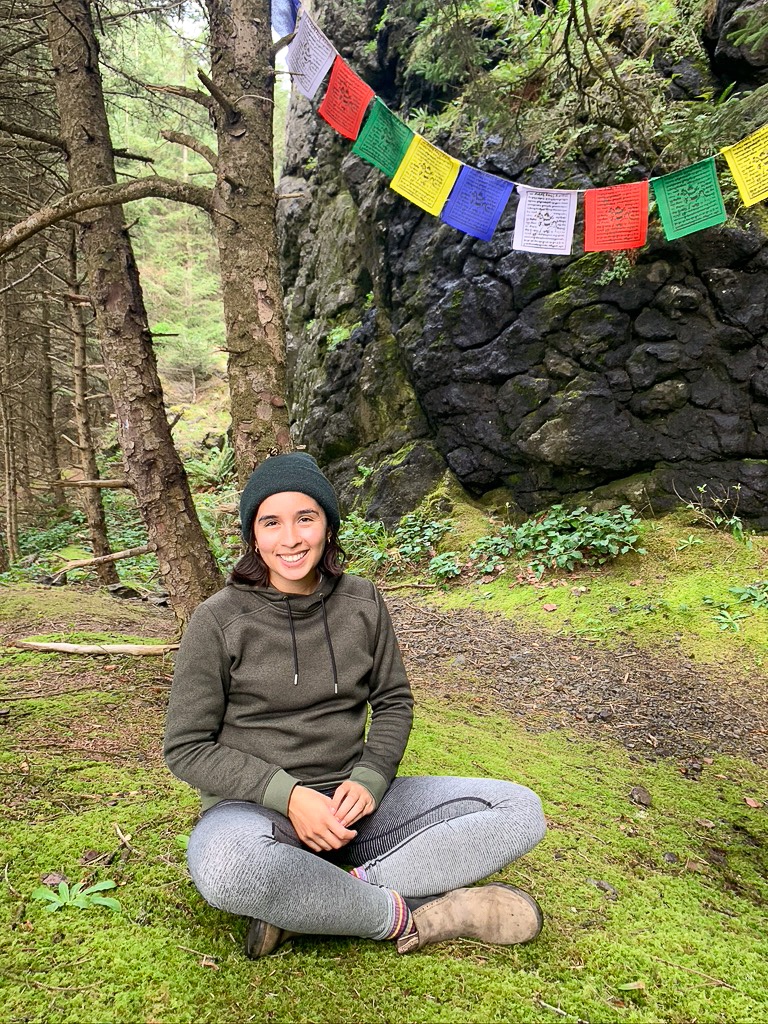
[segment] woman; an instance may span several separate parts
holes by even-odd
[[[541,931],[542,913],[532,896],[501,882],[466,889],[528,851],[543,837],[545,826],[539,799],[529,789],[507,782],[483,779],[395,777],[411,727],[413,701],[389,615],[373,584],[341,571],[338,501],[332,487],[309,454],[295,453],[269,458],[253,472],[241,496],[240,513],[247,553],[237,564],[226,587],[199,607],[191,618],[177,657],[165,735],[165,758],[173,774],[201,791],[203,813],[188,842],[188,867],[198,890],[212,906],[251,918],[245,949],[252,958],[270,953],[293,932],[396,940],[398,952],[405,953],[433,942],[463,937],[504,944],[530,941]]]

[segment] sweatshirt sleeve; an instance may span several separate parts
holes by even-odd
[[[380,594],[375,591],[379,611],[377,632],[369,699],[371,710],[371,720],[361,758],[352,771],[350,778],[367,788],[378,805],[395,776],[406,747],[413,719],[413,698],[389,613]]]
[[[218,741],[227,705],[230,661],[222,629],[212,611],[204,603],[193,613],[177,654],[165,729],[164,754],[167,765],[176,777],[200,790],[202,795],[214,795],[219,798],[252,801],[286,814],[291,791],[298,781],[279,767],[248,753],[223,745]]]

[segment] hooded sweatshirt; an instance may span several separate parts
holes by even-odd
[[[200,605],[191,618],[177,655],[167,719],[164,749],[166,761],[174,775],[200,790],[204,811],[222,798],[251,801],[286,814],[291,791],[298,784],[316,789],[332,788],[348,778],[361,783],[379,803],[395,775],[406,746],[412,720],[413,700],[387,608],[371,582],[344,573],[340,578],[322,577],[318,589],[310,595],[290,595],[271,589],[232,583]],[[365,732],[368,704],[372,711],[367,738]]]

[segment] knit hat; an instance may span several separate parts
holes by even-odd
[[[295,452],[267,458],[255,469],[247,482],[240,499],[240,515],[242,535],[247,543],[251,543],[253,535],[253,522],[260,504],[268,497],[274,494],[287,491],[304,493],[314,499],[325,513],[331,530],[337,531],[340,524],[340,515],[337,497],[332,486],[319,468],[314,458],[305,452]]]

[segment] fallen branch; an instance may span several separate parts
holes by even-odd
[[[69,571],[73,569],[114,562],[131,557],[136,557],[148,553],[152,550],[148,545],[138,547],[127,549],[107,555],[87,559],[75,560],[67,562],[65,566],[54,574],[51,581],[55,583],[58,579]]]
[[[132,484],[127,479],[113,479],[84,480],[66,479],[56,480],[56,486],[69,487],[80,487],[103,488],[115,489],[124,488],[131,488]]]
[[[172,651],[178,650],[180,644],[161,644],[151,645],[129,644],[77,644],[58,642],[14,641],[9,645],[17,648],[47,652],[98,655],[163,656]]]

